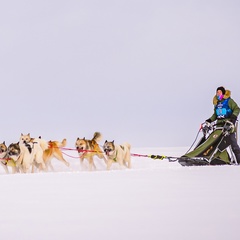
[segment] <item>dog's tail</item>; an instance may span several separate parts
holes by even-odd
[[[61,141],[63,142],[55,141],[49,141],[48,143],[50,148],[58,148],[65,147],[67,145],[67,141],[65,138]]]
[[[130,152],[131,148],[131,145],[130,144],[126,142],[125,145],[129,150]]]
[[[100,132],[95,132],[92,140],[93,141],[99,142],[101,140],[102,136]]]
[[[58,143],[58,147],[65,147],[67,144],[67,140],[65,138],[62,140],[63,141]]]
[[[39,144],[43,151],[47,150],[48,148],[48,142],[40,138],[36,139],[34,139],[34,142],[37,142]]]

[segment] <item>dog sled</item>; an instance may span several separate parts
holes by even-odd
[[[203,135],[199,142],[197,143],[195,147],[191,146],[186,154],[177,159],[178,163],[184,166],[193,166],[216,165],[227,165],[225,164],[232,165],[237,164],[237,162],[230,145],[230,133],[232,129],[232,123],[227,120],[223,126],[219,126],[215,124],[208,126],[204,123],[201,128]]]

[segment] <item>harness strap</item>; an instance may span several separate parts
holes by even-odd
[[[113,159],[116,163],[117,161],[117,157],[118,151],[116,149],[116,155]]]
[[[8,156],[7,152],[6,155],[2,158],[0,158],[0,161],[2,161],[2,164],[7,165],[8,161],[12,159],[7,157]]]

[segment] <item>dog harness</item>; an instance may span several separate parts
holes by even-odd
[[[218,102],[216,106],[215,107],[215,111],[218,119],[227,118],[231,116],[232,112],[232,111],[229,106],[228,103],[230,98],[229,98],[227,99],[226,99],[222,102]]]
[[[16,166],[15,161],[11,158],[9,158],[7,152],[6,155],[2,158],[0,160],[2,163],[4,165],[12,167]]]
[[[116,149],[116,155],[113,159],[113,161],[117,162],[117,157],[118,151]]]
[[[15,161],[11,158],[9,158],[7,162],[7,166],[13,167],[17,166],[16,165]]]
[[[118,151],[116,149],[116,155],[113,159],[116,163],[117,161],[117,155]],[[124,146],[120,145],[120,146],[122,149],[123,150],[124,150]]]

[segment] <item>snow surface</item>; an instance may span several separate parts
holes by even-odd
[[[52,162],[56,172],[7,175],[1,167],[0,172],[0,187],[1,191],[0,218],[0,239],[67,239],[71,240],[80,239],[88,240],[101,239],[121,239],[180,240],[197,239],[235,240],[240,239],[239,227],[240,217],[240,168],[236,166],[192,167],[182,167],[176,162],[169,162],[165,160],[155,160],[145,157],[132,157],[132,169],[120,169],[116,163],[110,171],[106,171],[103,160],[94,159],[98,170],[90,172],[81,169],[78,158],[65,157],[71,164],[69,168],[56,160]],[[169,156],[180,156],[186,152],[188,148],[135,148],[130,152],[138,154],[163,154]],[[76,153],[67,152],[68,156]]]

